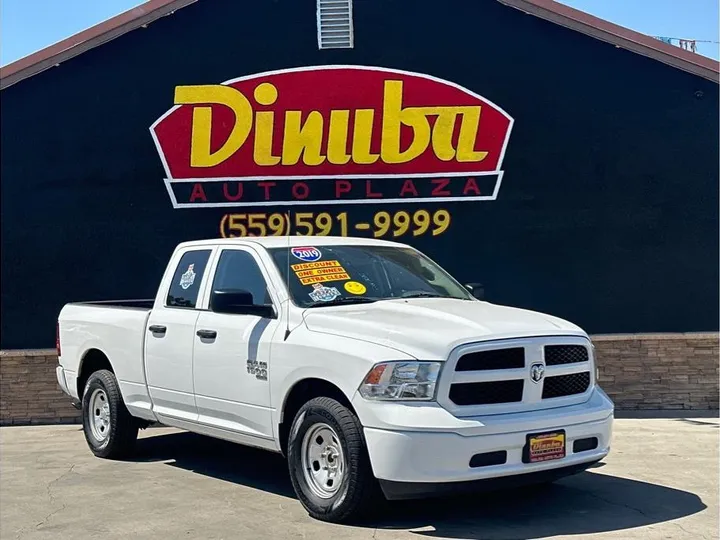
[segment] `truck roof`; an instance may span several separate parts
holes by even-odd
[[[373,238],[336,236],[268,236],[264,237],[247,237],[225,238],[210,239],[182,242],[178,247],[229,245],[243,245],[254,244],[269,248],[309,246],[344,245],[380,245],[400,247],[407,247],[406,244]]]

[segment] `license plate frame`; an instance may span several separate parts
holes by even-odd
[[[528,464],[541,463],[549,461],[553,461],[565,458],[567,454],[567,439],[565,430],[560,429],[541,432],[532,433],[526,435],[526,443],[523,449],[523,462]],[[543,453],[538,453],[537,449],[533,452],[533,443],[542,440],[556,440],[560,439],[562,443],[561,447],[556,449],[549,448]]]

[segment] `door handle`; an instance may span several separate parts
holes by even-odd
[[[217,332],[213,330],[203,330],[201,329],[196,332],[197,336],[208,339],[213,339],[217,337]]]
[[[152,325],[150,326],[149,327],[149,331],[152,333],[165,334],[167,329],[166,330],[166,326],[160,325]]]

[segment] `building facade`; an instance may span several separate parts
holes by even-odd
[[[489,301],[543,311],[574,321],[592,334],[718,331],[718,64],[544,0],[448,0],[440,5],[423,0],[353,0],[351,11],[319,13],[316,0],[239,2],[154,0],[74,39],[72,45],[48,50],[3,69],[1,98],[2,274],[2,349],[45,348],[54,345],[56,317],[64,302],[152,297],[174,246],[184,240],[251,234],[364,235],[410,243],[428,254],[463,282],[483,282]]]

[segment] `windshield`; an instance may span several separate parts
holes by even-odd
[[[279,248],[268,249],[289,289],[293,302],[300,307],[316,307],[329,305],[363,303],[389,299],[435,297],[474,300],[471,294],[439,266],[414,249],[389,246],[357,245],[331,245],[316,247],[310,245],[305,247]]]

